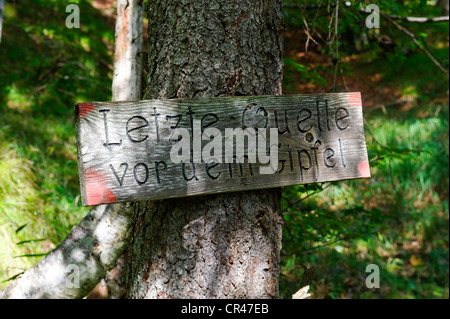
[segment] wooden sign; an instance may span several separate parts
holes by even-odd
[[[105,102],[83,103],[76,105],[76,121],[78,156],[82,200],[83,206],[88,206],[108,203],[179,197],[195,195],[278,187],[292,185],[370,177],[370,172],[364,135],[361,93],[331,93],[331,94],[264,96],[135,101],[131,102]]]

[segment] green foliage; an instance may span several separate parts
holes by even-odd
[[[114,21],[92,6],[91,1],[80,0],[81,16],[81,29],[67,29],[65,23],[67,1],[60,0],[46,1],[27,0],[15,1],[6,1],[5,17],[0,48],[0,249],[0,281],[14,276],[33,265],[63,240],[70,230],[86,213],[79,200],[79,188],[74,125],[73,120],[73,107],[76,102],[96,100],[109,100],[111,93],[112,63],[114,36]],[[1,287],[8,284],[2,282]]]
[[[321,85],[323,86],[327,84],[325,79],[318,73],[319,70],[322,71],[325,69],[321,66],[315,68],[310,65],[304,65],[297,62],[291,57],[288,57],[284,59],[285,72],[285,76],[283,82],[289,89],[293,89],[291,88],[290,83],[292,80],[291,74],[296,72],[300,74],[302,81],[306,83],[310,83],[314,85]]]
[[[322,1],[298,2],[303,8],[291,6],[285,10],[288,33],[295,34],[302,30],[312,36],[319,44],[308,49],[325,56],[322,69],[311,69],[290,46],[291,55],[285,58],[286,69],[284,87],[292,93],[298,80],[308,81],[320,87],[324,83],[314,82],[305,74],[316,71],[324,78],[342,68],[347,79],[356,73],[367,77],[377,74],[381,79],[378,84],[397,92],[407,100],[415,100],[402,109],[398,107],[364,110],[366,125],[366,135],[372,178],[365,180],[344,181],[319,185],[288,187],[283,194],[282,209],[284,219],[282,260],[280,292],[282,297],[288,298],[299,289],[306,269],[315,268],[316,277],[310,284],[313,298],[448,298],[449,294],[449,213],[448,206],[449,184],[449,143],[448,78],[399,30],[382,21],[381,30],[368,30],[364,25],[365,16],[358,12],[360,1],[353,1],[352,7],[341,7],[337,34],[340,41],[337,47],[333,20],[334,8],[325,4],[320,8],[313,7]],[[414,24],[401,22],[448,67],[448,24]],[[376,1],[383,13],[402,16],[440,16],[440,10],[426,1],[402,1]],[[381,289],[368,289],[365,285],[365,269],[368,264],[378,264],[381,272]],[[392,47],[381,47],[377,40],[382,34],[392,40]],[[343,63],[346,57],[357,57],[353,64]],[[363,98],[369,93],[361,89]],[[303,51],[302,43],[297,50]]]

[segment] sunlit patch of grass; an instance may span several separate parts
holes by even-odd
[[[23,230],[16,233],[15,230],[22,225],[29,224],[34,224],[36,220],[35,210],[42,210],[43,202],[39,197],[37,186],[35,182],[36,178],[32,170],[33,163],[30,161],[19,156],[17,148],[17,144],[5,142],[5,137],[0,127],[0,179],[2,182],[0,185],[0,258],[0,281],[18,272],[31,266],[31,260],[26,258],[20,258],[14,259],[13,257],[22,253],[24,249],[14,244],[27,236],[38,236],[39,234],[35,233],[36,227],[24,227]],[[25,250],[29,253],[34,253],[37,247],[28,244]]]
[[[43,115],[34,115],[31,109],[24,110],[19,108],[1,112],[0,125],[0,200],[0,289],[9,283],[1,282],[32,266],[64,239],[70,230],[86,213],[87,209],[80,206],[79,199],[79,185],[76,153],[75,132],[71,114],[63,116]],[[21,225],[27,226],[16,232]],[[9,96],[13,100],[18,96]],[[21,246],[16,244],[25,241]],[[37,241],[32,239],[46,239]]]
[[[23,112],[31,110],[30,109],[31,103],[30,99],[26,94],[22,94],[19,90],[15,85],[5,88],[8,93],[6,97],[6,104],[9,109],[16,110]]]
[[[14,256],[47,253],[65,237],[73,226],[86,214],[87,209],[81,207],[78,199],[79,193],[75,141],[73,124],[69,121],[62,121],[51,118],[21,118],[18,113],[11,112],[2,118],[2,125],[0,130],[0,165],[0,223],[1,227],[0,246],[0,282],[16,274],[21,269],[27,269],[43,257],[26,257],[14,258]],[[46,238],[46,241],[32,242],[21,245],[15,245],[20,241],[36,239]],[[15,232],[18,227],[27,224],[19,233]],[[10,125],[4,125],[3,120],[7,121],[8,117]],[[0,283],[1,287],[8,283]]]
[[[7,19],[16,18],[17,16],[17,10],[12,6],[8,3],[5,3],[4,14],[4,18]]]
[[[0,143],[0,179],[2,182],[0,185],[0,199],[2,202],[20,197],[21,197],[24,203],[29,199],[36,197],[34,181],[35,179],[31,169],[32,165],[32,162],[19,158],[14,144],[6,143]],[[0,140],[4,139],[4,136],[0,136]]]

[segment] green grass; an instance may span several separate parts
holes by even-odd
[[[77,164],[73,108],[76,101],[111,100],[111,86],[114,31],[114,21],[92,7],[90,1],[78,1],[81,9],[81,29],[69,29],[65,27],[65,14],[66,1],[56,0],[50,2],[25,0],[20,2],[12,1],[6,3],[2,42],[0,48],[0,244],[0,281],[5,280],[29,268],[60,243],[87,212],[86,208],[81,208]],[[9,282],[0,282],[0,288],[6,286]]]
[[[366,112],[365,116],[372,134],[365,132],[372,161],[372,179],[336,183],[295,207],[289,204],[293,196],[291,192],[305,191],[292,189],[286,191],[284,200],[285,218],[290,229],[285,229],[286,244],[284,250],[285,255],[282,270],[282,296],[286,298],[296,292],[303,269],[300,265],[315,266],[318,275],[310,287],[315,298],[449,298],[449,234],[448,186],[449,170],[449,135],[448,131],[449,117],[448,104],[431,104],[403,112],[391,109],[386,115],[380,112]],[[381,289],[368,289],[365,285],[365,267],[370,264],[378,264],[381,275]],[[396,158],[388,157],[380,159],[384,146],[396,150]],[[349,207],[355,207],[352,216],[344,216]],[[326,246],[315,249],[310,248],[322,244]]]
[[[312,298],[449,298],[449,131],[448,78],[421,52],[414,46],[409,38],[385,21],[381,21],[381,30],[369,31],[362,27],[359,16],[352,22],[352,10],[344,10],[339,25],[341,56],[358,56],[347,75],[381,76],[377,85],[413,103],[404,106],[373,110],[364,110],[366,137],[371,165],[372,178],[365,180],[344,181],[319,185],[288,187],[283,194],[282,207],[284,219],[282,261],[280,284],[280,293],[283,298],[290,298],[299,288],[306,267],[316,268],[316,277],[311,284]],[[415,24],[401,23],[428,45],[431,52],[447,67],[449,59],[448,24]],[[404,1],[405,8],[396,1],[378,2],[384,13],[417,16],[439,16],[440,10],[422,1]],[[290,9],[287,20],[289,31],[301,29],[303,13],[307,15],[310,32],[314,29],[326,34],[330,16],[325,14],[315,21],[311,19],[315,13]],[[286,56],[287,66],[283,86],[288,89],[296,87],[294,71],[307,81],[305,66],[295,65]],[[368,264],[377,264],[380,269],[380,289],[368,289],[364,283],[368,275],[365,271]],[[395,45],[394,52],[383,51],[377,44],[375,34],[389,36]],[[357,48],[354,41],[363,35],[369,39],[368,43]],[[327,55],[326,45],[316,49]],[[320,65],[327,65],[326,56]],[[299,43],[298,51],[304,51]],[[385,97],[388,102],[391,95]],[[324,75],[328,70],[321,70]]]

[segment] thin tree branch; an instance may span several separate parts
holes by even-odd
[[[109,204],[94,207],[86,217],[76,226],[72,230],[68,236],[60,245],[37,264],[21,275],[0,293],[0,299],[72,299],[83,298],[105,275],[108,271],[114,267],[117,259],[126,248],[131,232],[131,225],[133,211],[131,205],[122,204],[116,205]]]
[[[449,22],[449,16],[427,17],[412,17],[408,16],[390,15],[386,15],[390,18],[394,20],[399,20],[412,23],[432,23]],[[313,4],[303,5],[296,3],[285,3],[282,5],[286,8],[293,9],[299,8],[298,9],[306,10],[323,9],[327,8],[319,4]],[[337,7],[337,2],[335,3],[330,3],[329,8]],[[347,2],[344,6],[351,7]]]
[[[398,29],[411,38],[412,41],[418,46],[420,50],[426,54],[430,59],[442,72],[446,74],[447,77],[449,77],[449,70],[446,69],[442,64],[431,52],[431,51],[426,48],[425,44],[421,43],[416,37],[413,33],[390,18],[390,16],[382,13],[379,14],[385,19],[391,23]]]
[[[449,20],[449,16],[431,17],[432,18],[424,17],[405,17],[393,15],[387,15],[390,19],[395,20],[400,20],[405,22],[416,23],[431,23],[448,22]]]
[[[299,199],[292,203],[289,203],[291,207],[294,207],[301,202],[309,198],[314,195],[319,193],[325,190],[333,184],[327,184],[326,186],[319,190],[315,191],[314,192],[303,197]]]

